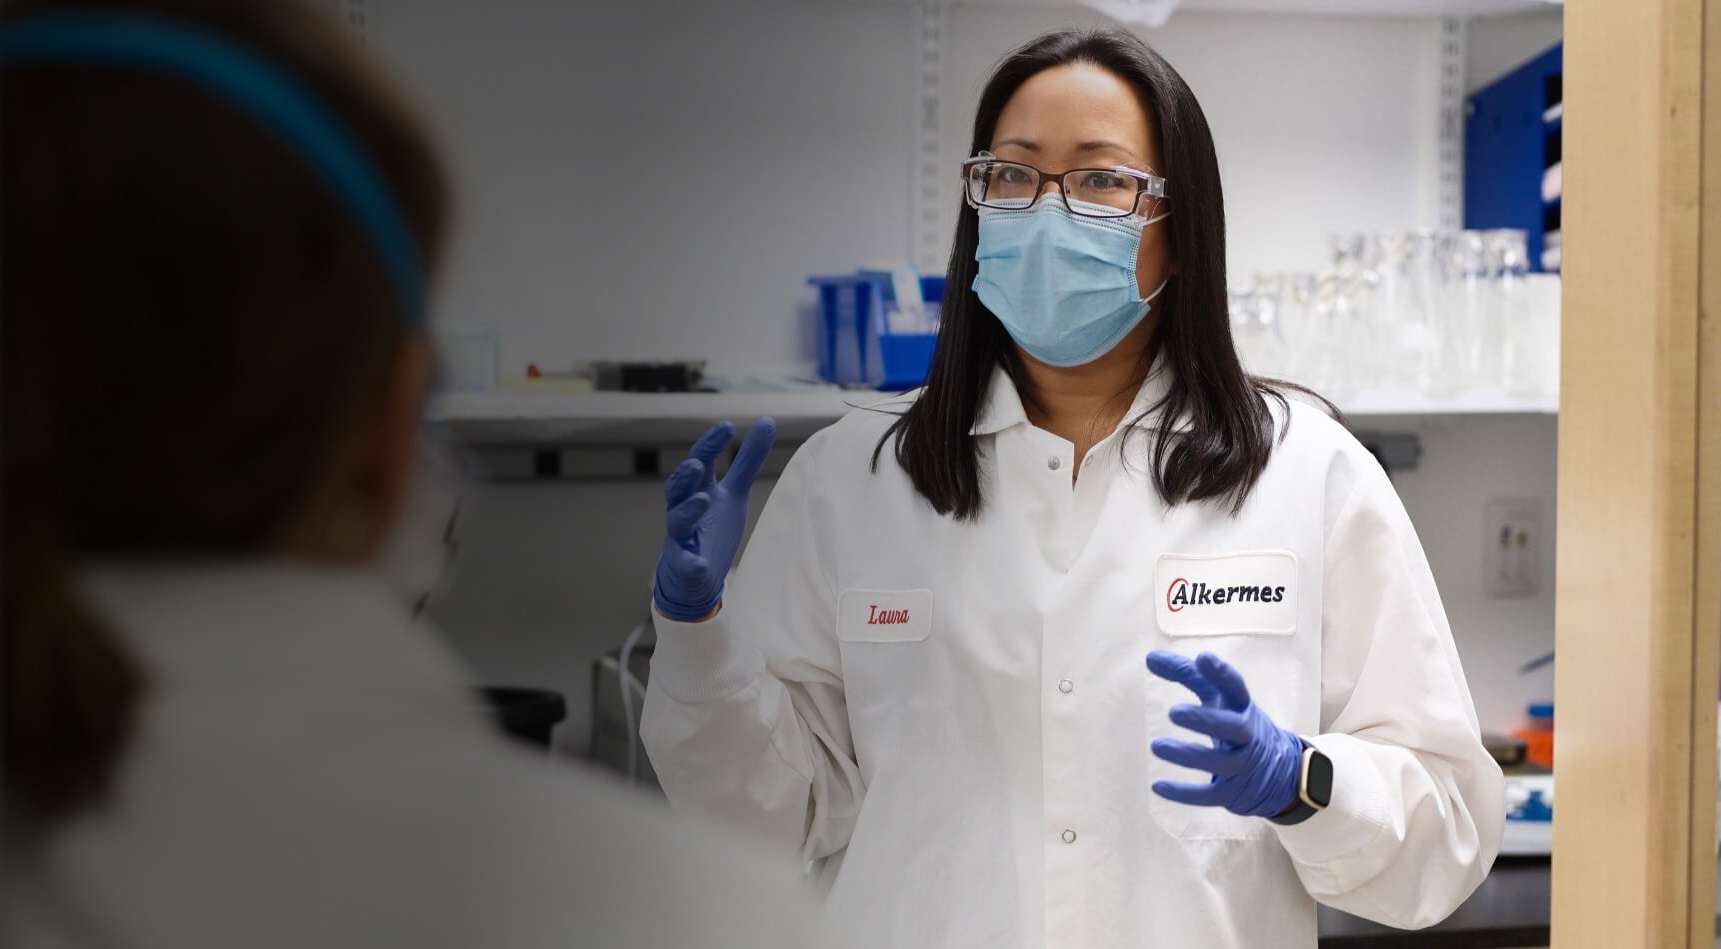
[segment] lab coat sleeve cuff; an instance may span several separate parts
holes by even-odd
[[[1309,743],[1325,754],[1333,763],[1334,781],[1331,803],[1321,812],[1298,824],[1274,826],[1281,842],[1295,862],[1304,866],[1338,870],[1334,864],[1369,847],[1389,826],[1391,819],[1385,780],[1368,752],[1365,740],[1344,734],[1330,734],[1308,739]]]
[[[651,667],[652,681],[671,699],[682,704],[703,704],[727,698],[752,684],[759,673],[762,662],[761,655],[732,628],[722,612],[703,622],[682,622],[665,617],[653,607],[652,616],[658,639]]]

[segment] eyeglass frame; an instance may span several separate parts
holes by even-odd
[[[1061,199],[1068,211],[1073,214],[1101,219],[1115,219],[1138,214],[1143,194],[1164,200],[1168,199],[1166,179],[1155,174],[1126,166],[1073,168],[1055,175],[1023,162],[1002,159],[985,151],[961,162],[964,201],[972,208],[999,211],[1028,211],[1036,204],[1047,181],[1055,182]],[[969,167],[982,163],[1007,164],[1030,170],[1038,177],[1033,199],[1024,207],[1000,207],[979,202],[973,198],[969,185]],[[1103,172],[1121,175],[1137,182],[1137,190],[1135,198],[1130,208],[1113,215],[1100,215],[1078,210],[1070,203],[1065,179],[1070,175],[1085,172]]]

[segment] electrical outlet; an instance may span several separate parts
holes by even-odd
[[[1537,499],[1492,499],[1486,506],[1484,530],[1484,587],[1491,596],[1532,596],[1537,594],[1541,569],[1541,505]]]

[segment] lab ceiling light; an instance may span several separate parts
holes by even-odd
[[[1163,27],[1182,0],[1081,0],[1084,5],[1104,14],[1125,25],[1154,28]]]

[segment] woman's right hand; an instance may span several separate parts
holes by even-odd
[[[665,490],[667,505],[666,536],[656,571],[653,597],[657,610],[669,619],[691,623],[710,617],[720,604],[725,580],[745,531],[751,487],[774,441],[775,423],[770,417],[760,418],[748,433],[722,481],[715,478],[716,460],[734,436],[735,426],[730,422],[719,423],[697,441],[690,454],[667,479]]]

